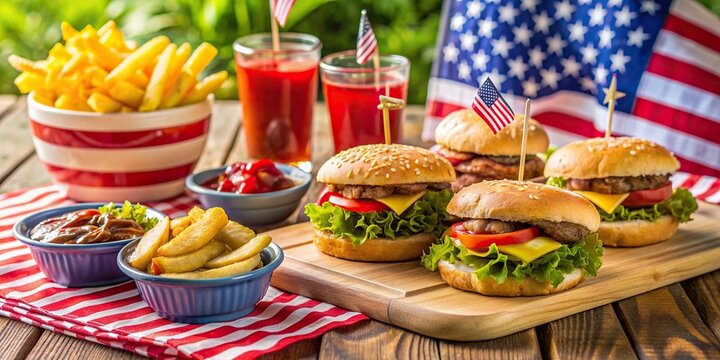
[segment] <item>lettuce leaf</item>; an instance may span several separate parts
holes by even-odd
[[[546,182],[547,185],[549,185],[565,189],[567,184],[567,180],[561,177],[549,177]]]
[[[418,233],[427,232],[439,237],[446,228],[443,222],[449,217],[445,209],[452,196],[452,192],[448,190],[441,191],[430,191],[399,216],[394,211],[371,212],[365,213],[351,212],[326,202],[321,205],[313,203],[306,205],[304,212],[317,229],[330,232],[335,236],[350,239],[354,245],[361,245],[366,239],[381,238],[394,239],[400,237],[410,236]]]
[[[620,205],[610,214],[599,208],[597,208],[602,220],[607,222],[637,220],[655,221],[665,215],[671,215],[675,217],[682,223],[692,220],[691,216],[698,208],[697,202],[691,193],[687,189],[679,188],[674,191],[671,198],[650,207],[640,208],[628,208]],[[545,184],[562,188],[566,188],[567,180],[561,177],[549,177]]]
[[[637,220],[655,221],[665,215],[671,215],[678,219],[682,223],[692,220],[692,214],[698,209],[698,205],[691,192],[686,189],[678,188],[669,199],[650,207],[634,209],[628,208],[621,205],[616,208],[613,213],[609,214],[603,210],[598,208],[602,221],[608,221],[606,222]]]
[[[519,281],[527,276],[540,282],[550,282],[555,288],[564,280],[564,274],[572,272],[576,268],[582,268],[586,275],[595,276],[602,263],[601,258],[604,249],[596,233],[591,233],[579,242],[574,244],[564,244],[559,248],[529,263],[524,263],[501,253],[495,244],[491,245],[489,253],[485,258],[470,254],[464,246],[457,244],[447,235],[443,241],[433,245],[428,254],[424,254],[421,260],[424,266],[431,271],[435,271],[440,260],[445,260],[451,263],[459,261],[468,265],[474,269],[474,273],[480,280],[491,278],[500,284],[504,283],[510,275]]]
[[[97,209],[102,214],[109,213],[119,218],[131,220],[134,220],[146,230],[148,230],[155,226],[160,221],[156,218],[148,217],[146,213],[147,208],[139,203],[134,205],[132,205],[129,201],[125,201],[122,206],[118,208],[113,202],[108,203]]]

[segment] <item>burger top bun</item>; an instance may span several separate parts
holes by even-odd
[[[589,201],[581,196],[559,188],[543,184],[505,180],[480,182],[464,188],[454,195],[447,208],[448,213],[462,218],[483,219],[495,219],[505,221],[528,222],[536,220],[545,220],[555,222],[568,222],[581,225],[587,228],[592,232],[596,232],[600,225],[600,217],[594,205]]]
[[[494,155],[519,156],[522,142],[523,115],[515,114],[515,120],[495,135],[488,125],[472,109],[461,109],[451,113],[444,118],[435,130],[435,142],[452,150],[460,152],[467,152],[484,155]],[[549,138],[545,131],[537,121],[531,119],[528,124],[527,150],[528,154],[544,153],[549,147]]]
[[[672,153],[662,146],[645,139],[630,137],[611,137],[609,138],[594,138],[571,143],[555,151],[545,165],[544,173],[545,177],[559,177],[579,179],[586,179],[651,175],[661,175],[675,172],[681,166]]]
[[[396,144],[373,144],[354,147],[343,151],[335,155],[322,165],[318,172],[317,181],[324,183],[350,185],[369,185],[376,186],[423,183],[451,182],[455,180],[455,172],[453,166],[445,159],[425,149],[412,146]]]

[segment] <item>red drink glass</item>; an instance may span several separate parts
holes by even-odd
[[[243,110],[243,125],[245,142],[248,156],[252,159],[268,158],[276,161],[298,164],[303,168],[310,169],[312,117],[317,93],[317,68],[322,45],[318,38],[306,34],[280,33],[280,51],[273,52],[271,34],[256,34],[243,37],[235,41],[234,46],[239,95]]]
[[[324,95],[330,117],[335,148],[335,152],[363,144],[384,143],[384,133],[382,111],[377,109],[380,94],[406,100],[409,69],[409,61],[404,57],[396,55],[380,56],[380,69],[374,69],[372,60],[362,65],[357,64],[354,49],[329,55],[322,59],[320,65]],[[402,142],[402,123],[404,119],[404,110],[390,111],[390,124],[392,143]]]

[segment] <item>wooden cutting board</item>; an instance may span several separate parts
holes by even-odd
[[[679,232],[669,241],[645,247],[622,249],[606,248],[602,266],[596,278],[588,278],[576,288],[560,293],[544,296],[517,298],[490,297],[457,290],[446,285],[438,273],[428,271],[417,261],[394,263],[368,263],[348,261],[328,256],[317,250],[312,242],[313,227],[309,222],[273,230],[267,233],[285,251],[285,261],[273,274],[272,285],[288,291],[332,303],[345,308],[361,312],[372,318],[436,338],[466,341],[486,340],[507,335],[596,307],[630,297],[720,268],[720,207],[702,203],[694,221],[681,225]]]

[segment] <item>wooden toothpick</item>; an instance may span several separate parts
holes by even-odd
[[[388,145],[392,143],[389,119],[389,110],[399,110],[404,108],[405,102],[401,99],[391,97],[383,95],[380,95],[379,98],[380,102],[377,107],[377,108],[382,110],[383,114],[383,120],[385,143]]]
[[[279,28],[278,24],[274,16],[274,0],[269,0],[270,13],[271,23],[271,29],[272,39],[273,53],[277,53],[280,51]]]
[[[524,181],[524,170],[526,159],[526,152],[527,132],[528,124],[530,116],[530,100],[529,97],[526,101],[525,108],[523,123],[522,137],[520,159],[519,168],[518,181]]]
[[[616,100],[621,98],[625,96],[625,93],[617,91],[617,85],[616,74],[613,74],[610,86],[609,88],[603,88],[605,95],[603,102],[603,104],[608,104],[608,114],[605,135],[606,138],[611,136],[613,116],[615,107]]]

